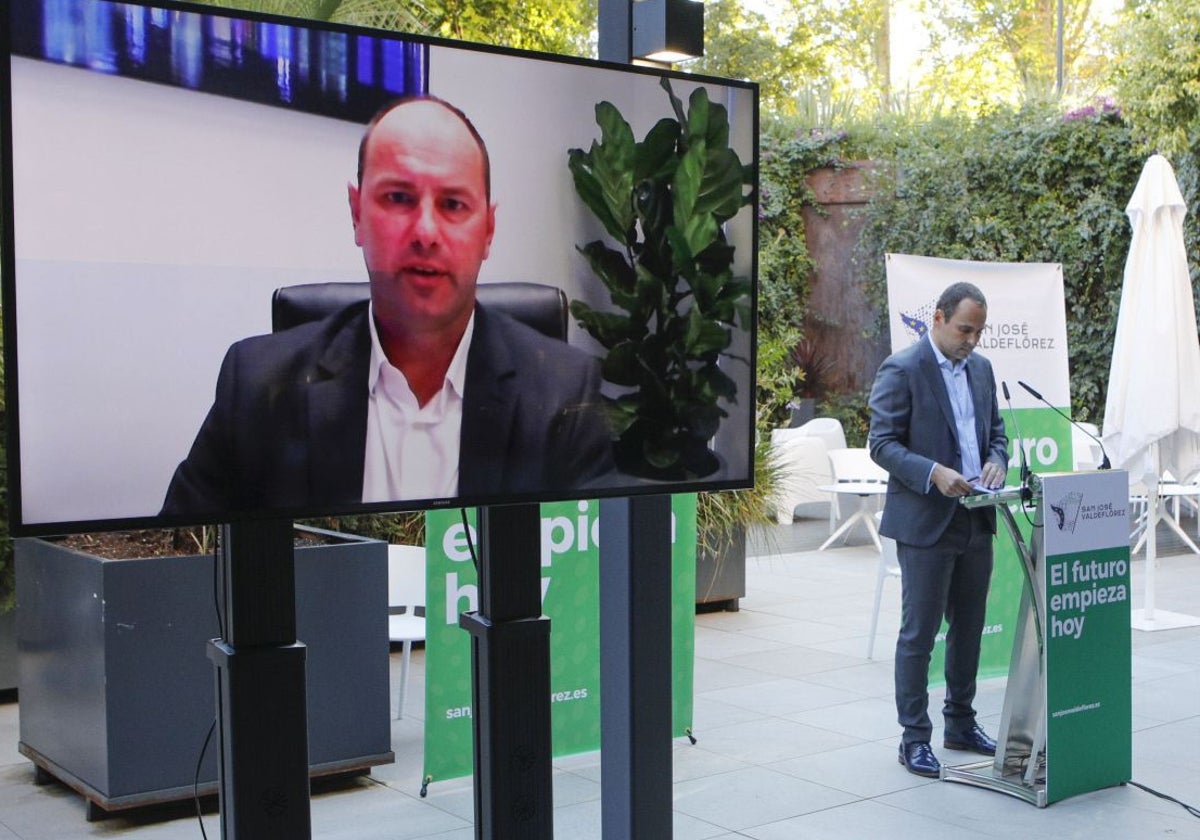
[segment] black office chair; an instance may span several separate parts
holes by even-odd
[[[487,308],[502,312],[550,337],[567,341],[568,307],[566,294],[557,287],[538,283],[520,282],[480,283],[477,287],[477,300]],[[319,320],[340,309],[369,298],[369,284],[365,282],[328,282],[281,287],[272,296],[272,331],[277,332],[311,321]]]

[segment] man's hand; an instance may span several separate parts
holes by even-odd
[[[979,483],[983,486],[989,489],[995,489],[1003,486],[1007,475],[1007,469],[994,461],[988,461],[983,464]]]
[[[944,496],[955,498],[967,495],[972,492],[972,485],[960,473],[941,464],[935,464],[932,475],[932,482]]]

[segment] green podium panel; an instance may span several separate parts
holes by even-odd
[[[1020,498],[1016,492],[968,497],[968,506],[995,505],[1018,547],[1026,583],[1021,600],[995,760],[942,768],[943,779],[982,786],[1022,798],[1041,807],[1064,798],[1128,781],[1131,776],[1131,668],[1128,475],[1123,471],[1052,474],[1033,477],[1034,528],[1028,544],[1020,536],[1012,513]]]

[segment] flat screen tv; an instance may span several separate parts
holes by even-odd
[[[3,312],[11,531],[21,535],[742,488],[752,485],[758,92],[753,84],[194,5],[100,0],[7,0],[0,21],[3,116]],[[727,204],[716,223],[698,218],[706,202]],[[367,125],[383,109],[368,141],[360,147]]]

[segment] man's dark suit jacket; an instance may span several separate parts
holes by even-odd
[[[174,517],[240,511],[340,508],[361,502],[367,419],[367,387],[370,349],[366,302],[352,305],[319,322],[237,342],[228,350],[218,378],[215,400],[186,459],[176,468],[161,513]],[[611,469],[611,443],[601,407],[599,364],[581,350],[550,338],[502,314],[476,306],[474,334],[467,358],[459,462],[459,496],[472,497],[559,491],[583,486]]]
[[[869,444],[872,458],[889,473],[888,490],[879,532],[909,546],[928,547],[937,543],[950,521],[959,500],[943,496],[928,480],[934,461],[961,471],[962,458],[949,396],[929,336],[885,359],[878,372],[870,397],[871,422]],[[966,359],[967,375],[973,399],[981,465],[991,460],[1007,468],[1007,439],[997,403],[995,380],[990,361],[973,351]],[[991,532],[995,532],[995,511],[988,507],[984,511]]]

